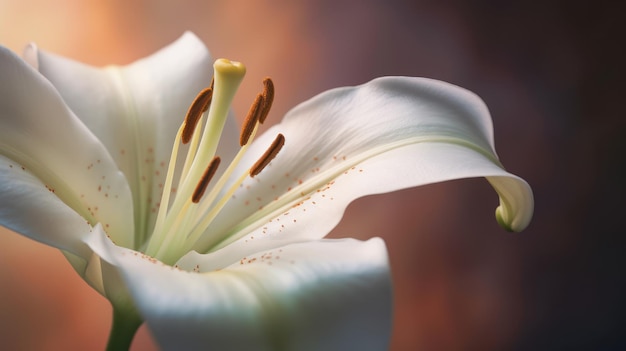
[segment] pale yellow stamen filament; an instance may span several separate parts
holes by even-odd
[[[240,184],[247,178],[248,174],[244,172],[222,197],[211,209],[210,211],[201,217],[202,218],[201,222],[196,225],[189,236],[187,242],[187,246],[185,247],[185,251],[191,250],[195,244],[206,230],[215,218],[221,211],[237,189],[238,189]],[[221,241],[224,238],[217,238],[216,237],[217,241]]]
[[[257,175],[274,159],[284,144],[285,140],[283,135],[279,134],[261,158],[256,162],[254,166],[244,173],[232,184],[228,190],[220,199],[216,204],[210,207],[210,211],[201,217],[203,219],[194,228],[189,238],[190,246],[186,248],[189,250],[206,230],[210,224],[223,208],[239,187],[248,176],[252,176],[251,171],[254,169]],[[218,182],[214,188],[211,195],[217,195],[217,190],[222,189],[223,185],[233,170],[228,170]],[[240,156],[246,151],[242,149],[229,168],[233,168],[239,161]],[[208,208],[202,208],[199,213],[204,213],[210,206],[205,206]],[[216,238],[215,244],[226,238]]]
[[[179,142],[175,142],[173,148],[170,158],[167,172],[162,194],[161,196],[157,218],[153,232],[159,232],[163,226],[166,216],[168,205],[170,199],[171,189],[179,146]],[[184,126],[181,126],[178,131],[176,136],[176,140],[179,140],[183,132]],[[150,245],[155,241],[150,240]],[[148,245],[148,249],[151,247]]]
[[[199,213],[207,213],[201,216],[201,219],[194,228],[189,240],[193,245],[207,228],[232,195],[249,174],[249,172],[245,172],[233,183],[229,189],[216,204],[213,204],[219,194],[221,189],[223,189],[226,183],[230,178],[236,167],[240,162],[250,144],[248,143],[241,148],[228,167],[207,196],[202,201]],[[258,129],[258,123],[252,133],[250,138],[254,138]]]
[[[159,246],[155,257],[159,257],[163,262],[171,263],[178,258],[177,255],[180,250],[179,250],[184,244],[184,240],[185,239],[176,234],[183,233],[187,233],[194,218],[197,214],[197,205],[191,201],[188,201],[184,204],[183,209],[174,220],[168,231],[169,235],[166,236],[160,246]],[[169,261],[171,257],[172,261]]]
[[[264,95],[271,94],[270,99],[273,99],[273,85],[270,78],[266,78],[264,81],[265,84],[264,91],[257,96],[251,107],[242,127],[240,135],[240,140],[241,148],[228,167],[216,184],[213,189],[203,202],[203,207],[200,213],[206,212],[232,174],[232,173],[249,147],[251,140],[253,140],[258,130],[258,127],[260,123],[259,118],[263,107],[265,103]],[[271,86],[268,90],[266,81],[269,81]],[[234,186],[238,186],[243,180],[240,182],[236,182]],[[203,222],[208,224],[207,218],[204,218]],[[242,177],[245,179],[245,177],[248,173]],[[265,111],[266,115],[269,111]],[[267,93],[269,89],[271,92]]]
[[[200,137],[202,132],[202,128],[195,128],[193,135],[188,145],[187,156],[186,154],[185,160],[182,171],[180,175],[177,187],[181,189],[183,181],[187,178],[193,161],[197,152],[200,140]],[[202,121],[205,114],[204,113],[200,118],[199,125]]]
[[[209,108],[212,94],[211,88],[206,88],[199,93],[194,100],[188,111],[184,122],[178,130],[175,140],[181,140],[181,143],[185,144],[184,137],[185,133],[193,135],[181,177],[181,179],[186,175],[193,159],[190,155],[194,154],[197,148],[200,129],[196,127],[200,121],[203,113]],[[159,204],[159,208],[153,233],[159,233],[163,232],[163,226],[167,216],[167,212],[171,194],[175,168],[179,147],[179,143],[175,141],[171,154],[163,190]],[[153,250],[157,240],[150,240],[146,251]],[[189,137],[187,137],[187,144],[189,141]]]
[[[220,178],[216,183],[209,194],[205,198],[202,203],[201,213],[206,212],[215,200],[219,194],[220,190],[223,189],[226,183],[230,178],[235,169],[239,164],[241,160],[247,151],[251,143],[249,143],[240,148],[240,149],[231,162]],[[253,130],[250,137],[252,139],[254,138],[258,130],[258,123]],[[248,172],[244,173],[247,177]]]

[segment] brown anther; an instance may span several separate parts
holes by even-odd
[[[183,132],[182,130],[181,140],[183,144],[187,144],[191,139],[196,127],[199,120],[202,115],[209,107],[212,97],[213,90],[210,88],[205,88],[198,94],[190,106],[187,113],[184,123]]]
[[[267,77],[263,80],[264,88],[262,93],[264,100],[263,107],[262,107],[259,118],[259,123],[263,124],[267,117],[271,108],[274,98],[274,85],[272,79]]]
[[[250,176],[253,177],[259,174],[277,155],[284,145],[285,141],[285,137],[279,133],[271,145],[261,157],[250,169]]]
[[[243,146],[247,144],[252,133],[256,125],[259,120],[260,113],[263,105],[264,99],[262,94],[258,94],[250,108],[248,113],[243,123],[240,135],[240,146]]]
[[[210,163],[203,174],[194,191],[192,197],[192,203],[198,203],[202,197],[208,185],[215,174],[217,170],[221,160],[219,157],[215,157]]]

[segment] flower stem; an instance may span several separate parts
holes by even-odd
[[[112,326],[106,350],[110,351],[129,350],[130,346],[137,331],[143,321],[141,319],[133,309],[120,309],[113,307],[113,319]]]

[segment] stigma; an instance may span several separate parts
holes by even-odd
[[[212,221],[217,217],[239,186],[249,177],[254,177],[262,172],[278,154],[285,143],[283,134],[278,134],[271,145],[267,145],[267,150],[254,164],[250,164],[242,174],[233,174],[256,135],[260,125],[266,120],[274,99],[274,84],[270,78],[264,78],[262,91],[255,98],[243,123],[239,138],[240,150],[217,178],[218,170],[222,165],[221,158],[216,153],[233,98],[246,72],[245,66],[241,63],[224,59],[220,59],[214,62],[214,76],[209,86],[198,93],[188,110],[183,123],[179,129],[173,146],[156,221],[153,232],[142,251],[146,254],[162,261],[167,264],[172,264],[192,249],[197,241],[204,235],[212,235],[206,231]],[[176,169],[180,145],[188,145],[182,168]],[[218,237],[214,241],[221,241],[229,238]]]

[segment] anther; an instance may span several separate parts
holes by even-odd
[[[247,144],[252,133],[259,119],[262,108],[264,104],[264,98],[262,94],[258,94],[250,108],[248,113],[243,123],[240,135],[240,146],[243,146]]]
[[[198,122],[203,113],[208,109],[212,99],[213,91],[211,88],[205,88],[198,94],[189,108],[184,123],[183,132],[182,130],[181,140],[183,144],[187,144],[191,139],[192,137]]]
[[[272,79],[268,77],[263,80],[264,88],[262,93],[264,102],[259,116],[259,123],[263,124],[267,117],[271,108],[274,98],[274,85]]]
[[[285,137],[279,133],[271,145],[263,155],[250,169],[250,176],[253,177],[259,174],[277,155],[284,145],[285,141]]]
[[[192,203],[198,203],[202,197],[208,185],[215,174],[217,170],[221,160],[219,157],[215,157],[210,163],[203,174],[194,191],[192,197]]]

